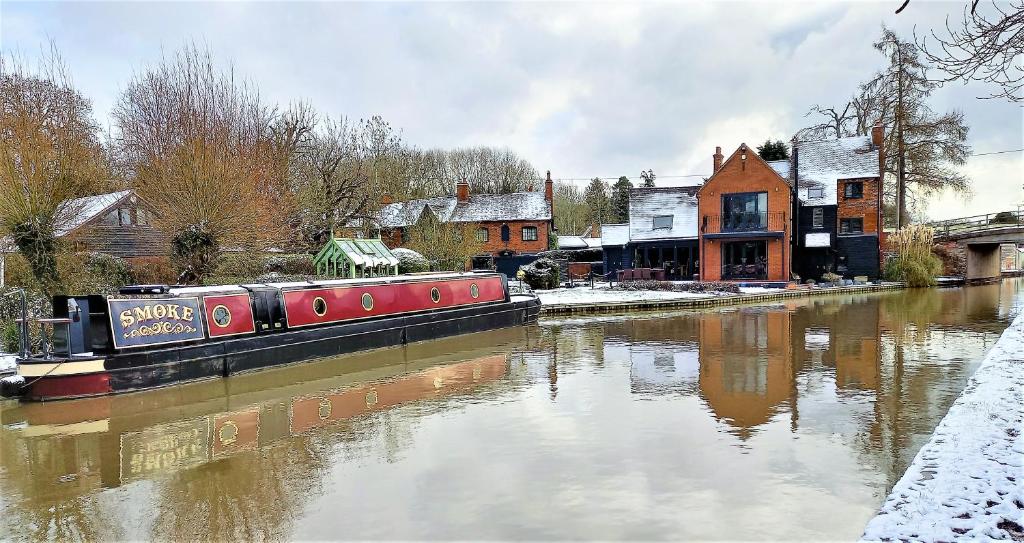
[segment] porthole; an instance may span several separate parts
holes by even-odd
[[[364,310],[369,311],[373,309],[374,305],[374,301],[372,295],[368,293],[364,293],[361,298],[361,303]]]
[[[437,287],[433,287],[430,292],[430,294],[431,298],[434,304],[439,303],[441,297],[440,294],[439,290]]]
[[[325,420],[331,416],[333,408],[332,403],[326,398],[322,398],[319,403],[318,410],[318,416],[321,420]]]
[[[479,297],[479,288],[477,284],[473,283],[470,287],[470,291],[471,297],[475,299]]]
[[[231,312],[225,305],[216,305],[211,314],[213,323],[220,328],[225,328],[231,323]]]
[[[231,445],[237,440],[239,429],[238,424],[229,419],[220,429],[218,438],[223,445]]]
[[[318,297],[314,298],[312,305],[312,309],[317,316],[322,317],[326,315],[328,307],[326,300],[322,297]]]

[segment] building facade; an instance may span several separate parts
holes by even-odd
[[[644,268],[664,270],[667,279],[682,280],[692,279],[698,273],[697,212],[698,202],[696,196],[699,186],[678,187],[642,187],[629,189],[629,223],[601,225],[601,229],[606,275],[623,269]]]
[[[789,280],[791,271],[792,201],[792,190],[787,180],[753,150],[743,144],[724,161],[720,146],[713,157],[713,173],[697,193],[699,222],[700,279],[706,281],[736,280],[781,282]]]
[[[481,256],[509,256],[533,254],[549,249],[554,230],[552,201],[553,197],[553,184],[549,171],[542,192],[533,191],[504,194],[471,194],[469,184],[465,180],[458,182],[456,195],[391,203],[383,206],[378,216],[377,223],[381,238],[389,248],[401,247],[408,239],[408,230],[426,220],[471,225],[475,241],[482,245]]]

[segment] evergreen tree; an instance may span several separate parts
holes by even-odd
[[[621,176],[615,183],[612,188],[610,203],[611,209],[611,215],[610,219],[616,223],[628,223],[629,219],[629,190],[634,187],[626,176]]]
[[[642,171],[640,175],[643,182],[642,186],[646,188],[652,188],[656,185],[654,183],[656,176],[651,168],[646,171]]]
[[[787,144],[780,140],[772,141],[768,138],[763,145],[757,147],[758,154],[763,159],[767,161],[785,160],[789,159],[789,150]]]
[[[584,192],[584,199],[587,209],[587,219],[588,225],[607,223],[611,216],[611,210],[608,184],[599,178],[594,178],[587,187]]]

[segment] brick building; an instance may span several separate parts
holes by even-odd
[[[790,276],[793,199],[791,187],[787,180],[753,150],[743,144],[724,161],[720,146],[713,156],[713,174],[697,192],[699,228],[700,278],[705,281],[734,280],[769,281],[788,281]]]
[[[377,220],[381,237],[390,248],[400,247],[406,239],[408,229],[426,220],[435,220],[445,223],[471,224],[477,241],[483,244],[482,256],[508,256],[539,253],[548,249],[554,227],[552,210],[553,184],[549,171],[542,192],[533,191],[504,194],[471,194],[469,184],[464,180],[458,183],[456,195],[391,203],[382,207]]]
[[[791,157],[787,165],[799,202],[797,210],[797,234],[794,252],[795,272],[804,279],[820,279],[823,273],[833,272],[846,277],[862,276],[879,277],[880,234],[882,222],[882,173],[884,166],[882,126],[874,126],[872,135],[812,141],[794,141]]]

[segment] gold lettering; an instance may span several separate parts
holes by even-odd
[[[171,318],[175,320],[181,320],[178,314],[178,310],[179,306],[176,304],[169,304],[167,307],[167,314],[168,318]]]
[[[192,321],[193,317],[193,309],[189,307],[182,307],[181,320]]]
[[[141,321],[152,320],[152,312],[150,306],[142,306],[134,309],[134,315],[137,321]]]
[[[153,309],[153,315],[155,319],[164,319],[167,315],[167,306],[162,304],[157,304]]]
[[[130,310],[126,310],[121,312],[119,317],[120,319],[121,325],[124,329],[133,325],[135,320],[132,316]]]

